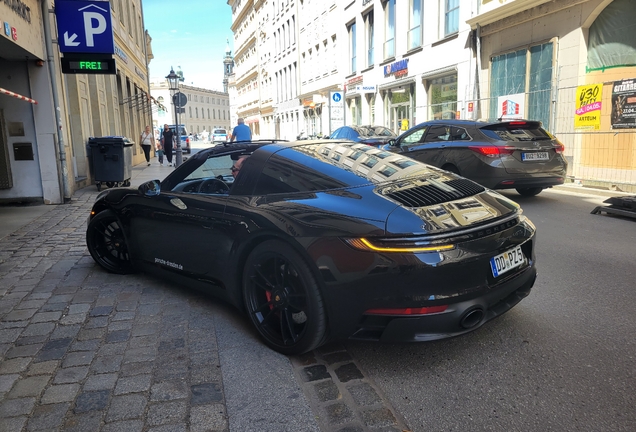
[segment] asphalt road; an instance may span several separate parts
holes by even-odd
[[[429,343],[393,345],[386,344],[346,343],[346,347],[366,375],[377,385],[413,431],[632,431],[636,428],[636,314],[636,275],[634,263],[636,248],[636,220],[589,214],[604,198],[549,190],[534,198],[522,198],[513,192],[504,194],[519,202],[538,230],[537,257],[539,276],[531,295],[508,313],[470,334],[448,340]]]

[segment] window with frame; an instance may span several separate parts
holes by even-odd
[[[356,73],[357,69],[356,64],[356,22],[351,23],[348,28],[349,44],[350,68],[350,73],[352,74]]]
[[[410,11],[411,13],[409,18],[410,22],[410,28],[408,34],[408,50],[412,50],[422,45],[422,6],[423,0],[410,0]]]
[[[366,14],[364,18],[366,29],[366,35],[367,57],[367,67],[373,66],[374,62],[374,14],[372,9],[370,12]]]
[[[429,114],[429,118],[434,120],[445,119],[455,119],[457,108],[457,74],[452,74],[430,80],[428,93],[430,102]]]
[[[384,3],[385,21],[385,31],[384,54],[384,58],[387,59],[395,56],[395,8],[396,0],[388,0]]]
[[[546,129],[550,129],[550,115],[553,67],[554,59],[553,42],[548,42],[512,52],[493,57],[491,61],[489,118],[493,120],[499,118],[498,100],[500,96],[512,95],[522,93],[526,93],[526,119],[541,121]]]
[[[448,36],[452,34],[457,33],[459,28],[459,0],[444,0],[445,4],[444,36]]]

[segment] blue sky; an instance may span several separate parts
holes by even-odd
[[[149,67],[151,78],[168,76],[172,65],[177,72],[177,67],[181,66],[186,84],[219,91],[223,90],[223,63],[228,38],[233,54],[233,35],[231,29],[231,9],[226,0],[142,0],[145,26],[152,39],[152,49],[154,57],[150,62]]]

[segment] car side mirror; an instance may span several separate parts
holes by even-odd
[[[396,139],[390,139],[388,142],[389,146],[393,147],[396,146],[397,146],[397,142]]]
[[[151,180],[140,185],[138,188],[139,193],[143,195],[148,197],[155,196],[159,195],[161,189],[159,180]]]

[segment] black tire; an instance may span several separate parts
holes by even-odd
[[[88,249],[91,255],[96,262],[107,271],[118,274],[128,274],[134,271],[129,255],[127,242],[122,228],[120,223],[114,212],[110,210],[104,210],[93,217],[89,223],[86,235],[86,240]]]
[[[315,349],[325,341],[327,329],[326,315],[318,285],[307,264],[292,247],[278,240],[271,240],[258,245],[250,254],[245,264],[242,283],[243,300],[250,319],[262,338],[269,347],[285,355],[301,354]]]
[[[538,187],[535,187],[531,188],[516,188],[516,190],[519,194],[523,196],[530,197],[538,195],[543,189],[544,188]]]

